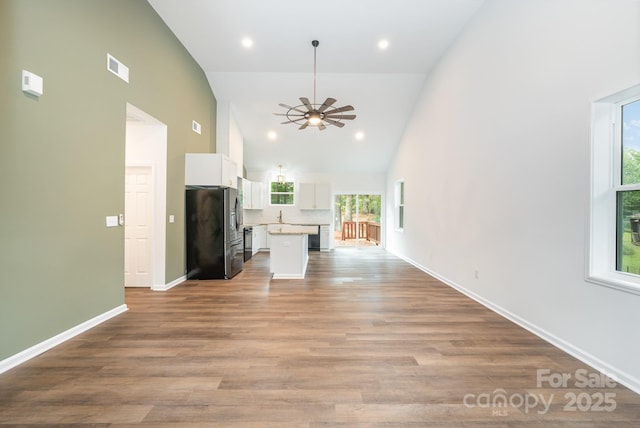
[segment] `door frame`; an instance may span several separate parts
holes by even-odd
[[[380,244],[374,247],[380,248],[384,248],[384,226],[383,228],[385,214],[384,207],[384,195],[380,192],[347,192],[341,191],[333,194],[332,203],[335,209],[337,197],[348,195],[354,196],[356,225],[356,237],[354,241],[354,245],[337,245],[338,240],[335,237],[336,218],[338,213],[334,211],[332,222],[331,238],[332,238],[334,248],[366,248],[371,246],[369,245],[362,245],[361,240],[365,239],[359,235],[360,214],[359,199],[362,196],[380,196],[380,215],[381,237]]]
[[[166,216],[167,194],[167,125],[135,106],[127,102],[126,106],[125,171],[127,166],[151,167],[153,192],[152,239],[152,271],[151,290],[165,290],[169,288],[166,284],[166,227],[165,220]]]

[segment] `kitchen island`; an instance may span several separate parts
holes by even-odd
[[[286,225],[287,224],[269,230],[270,236],[270,270],[273,274],[273,279],[300,279],[304,278],[306,272],[308,261],[308,234],[318,234],[318,228],[315,226],[308,226]]]

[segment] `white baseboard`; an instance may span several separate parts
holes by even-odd
[[[70,339],[128,310],[126,303],[95,317],[61,333],[35,345],[19,353],[0,361],[0,373],[3,373],[41,354]]]
[[[609,377],[615,381],[627,387],[636,393],[640,394],[640,380],[633,376],[616,368],[594,356],[580,348],[531,323],[458,284],[421,265],[413,260],[389,250],[386,250],[416,267],[424,272],[465,295],[500,315],[532,333]]]
[[[166,291],[178,285],[183,282],[187,280],[186,275],[181,277],[180,277],[175,280],[170,282],[170,283],[162,285],[154,285],[150,288],[154,291]]]

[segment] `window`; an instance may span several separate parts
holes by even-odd
[[[294,182],[280,182],[276,181],[270,183],[270,205],[294,205]]]
[[[395,210],[396,214],[395,225],[396,230],[400,231],[404,230],[404,213],[405,203],[404,180],[396,181],[395,192]]]
[[[620,105],[620,142],[621,150],[620,183],[616,190],[617,207],[616,212],[617,223],[616,242],[616,270],[639,275],[640,271],[640,146],[640,99]]]
[[[587,280],[592,282],[633,293],[640,294],[640,85],[594,102],[593,109],[591,160],[591,185],[588,273]]]

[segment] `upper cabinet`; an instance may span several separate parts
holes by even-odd
[[[243,199],[242,203],[244,209],[251,209],[251,186],[252,182],[248,180],[243,178],[242,181],[242,189]]]
[[[252,182],[248,180],[244,179],[243,182],[243,209],[263,209],[263,186],[261,182]]]
[[[202,186],[217,186],[237,188],[237,167],[235,163],[225,155],[208,153],[185,153],[185,185]]]
[[[251,186],[252,192],[251,190],[252,209],[263,209],[264,205],[263,190],[263,182],[252,182]]]
[[[299,183],[299,192],[298,197],[300,209],[310,209],[327,210],[331,209],[331,202],[330,185],[325,183]]]

